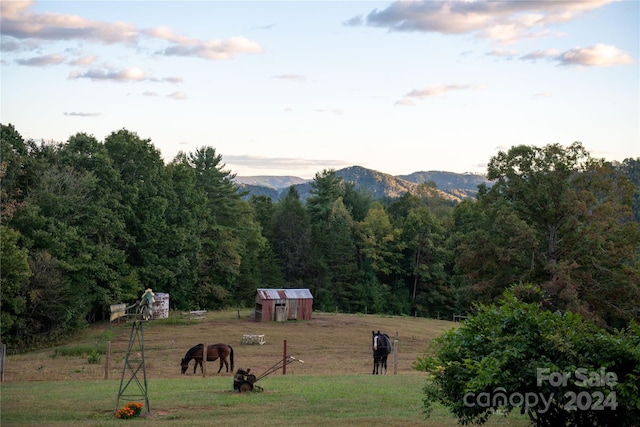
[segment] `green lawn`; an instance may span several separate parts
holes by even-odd
[[[326,425],[337,426],[455,426],[458,422],[443,408],[438,405],[430,418],[425,420],[422,414],[422,395],[423,375],[391,375],[383,376],[361,375],[332,376],[286,375],[273,374],[256,383],[264,388],[264,392],[236,393],[233,389],[232,377],[193,377],[182,379],[148,379],[148,393],[151,412],[143,417],[130,420],[120,420],[113,417],[120,380],[39,382],[6,382],[2,384],[0,399],[1,407],[0,423],[3,427],[20,426],[69,426],[76,427],[121,425],[126,422],[138,426],[262,426],[267,425],[312,426]],[[523,418],[513,415],[507,418],[494,417],[488,425],[513,426],[525,426],[528,422]],[[130,394],[139,394],[139,389],[133,384],[126,390]]]

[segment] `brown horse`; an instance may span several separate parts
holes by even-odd
[[[234,353],[233,349],[230,345],[220,343],[207,345],[207,361],[214,361],[219,358],[220,360],[220,365],[218,373],[220,373],[224,363],[226,367],[226,372],[229,372],[229,362],[227,362],[227,357],[229,357],[231,372],[234,368]],[[195,360],[193,373],[195,374],[198,364],[201,368],[201,372],[203,372],[203,351],[204,345],[201,343],[188,350],[181,362],[181,373],[184,375],[188,368],[189,362],[193,359]]]

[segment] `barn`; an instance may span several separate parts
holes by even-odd
[[[257,289],[256,294],[254,317],[255,321],[279,321],[283,322],[287,320],[311,320],[312,314],[313,297],[309,289]]]

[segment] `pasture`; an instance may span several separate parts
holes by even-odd
[[[411,364],[428,346],[431,340],[456,324],[452,322],[418,318],[316,313],[312,320],[282,323],[257,323],[249,319],[249,310],[209,312],[203,320],[188,320],[173,312],[169,318],[144,323],[145,356],[151,414],[133,420],[118,420],[113,416],[131,325],[126,323],[94,325],[65,345],[16,355],[8,354],[0,397],[2,426],[107,426],[130,422],[142,426],[195,426],[228,425],[257,426],[272,424],[314,426],[329,423],[336,426],[410,425],[453,426],[457,422],[444,408],[438,407],[430,419],[425,420],[422,414],[422,391],[426,374],[414,371]],[[233,372],[222,371],[217,375],[218,361],[205,363],[206,377],[190,368],[184,376],[180,372],[180,361],[188,349],[201,342],[208,344],[220,342],[233,346],[235,368],[250,368],[257,376],[282,359],[284,339],[287,343],[287,353],[305,362],[287,365],[287,375],[276,372],[257,382],[266,391],[240,394],[233,391]],[[399,339],[397,375],[393,375],[393,353],[389,358],[388,375],[372,376],[371,330],[380,330],[389,334],[393,340],[397,330]],[[91,350],[105,345],[106,340],[110,340],[112,357],[106,380],[104,354],[99,363],[89,363]],[[514,415],[507,418],[495,418],[489,425],[526,426],[526,419]],[[243,334],[264,334],[265,345],[241,345]]]

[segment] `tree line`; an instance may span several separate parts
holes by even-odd
[[[511,284],[534,283],[544,289],[544,305],[554,310],[575,311],[602,325],[618,326],[640,316],[640,240],[639,213],[640,158],[614,163],[592,158],[579,142],[566,147],[554,144],[543,147],[516,146],[491,158],[487,170],[492,187],[481,186],[476,199],[455,203],[439,196],[434,183],[423,183],[418,190],[392,200],[374,200],[372,195],[337,176],[333,169],[316,173],[310,198],[303,202],[293,186],[282,200],[275,202],[266,196],[247,196],[234,185],[234,177],[214,148],[206,145],[190,153],[181,152],[167,164],[151,142],[124,128],[110,134],[102,141],[82,132],[72,136],[65,142],[39,142],[24,139],[11,124],[0,125],[1,231],[1,340],[18,347],[55,341],[90,323],[108,318],[110,304],[136,301],[146,288],[169,293],[172,309],[187,310],[252,306],[256,288],[310,288],[316,310],[450,318],[474,310],[474,303],[495,301]]]

